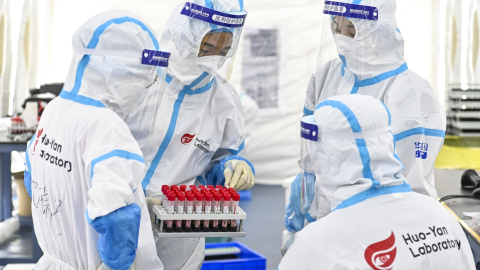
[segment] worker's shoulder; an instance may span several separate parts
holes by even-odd
[[[431,91],[432,89],[430,82],[420,75],[410,69],[409,69],[404,72],[402,72],[399,76],[399,78],[402,78],[402,82],[405,84],[406,88],[407,88],[418,91],[424,90]]]
[[[226,80],[220,76],[217,75],[215,79],[216,89],[214,97],[216,100],[220,100],[223,102],[229,102],[235,104],[240,104],[240,99],[239,94],[235,87]]]

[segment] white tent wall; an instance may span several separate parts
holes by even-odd
[[[4,116],[8,114],[12,114],[13,109],[11,103],[14,92],[16,73],[16,57],[19,27],[21,18],[21,12],[23,5],[23,1],[4,0],[0,1],[1,15],[0,21],[1,27],[0,31],[2,31],[1,36],[3,46],[1,52],[0,51],[2,70],[0,76],[0,115]]]
[[[243,59],[243,55],[248,55],[252,36],[258,35],[265,31],[274,37],[276,54],[268,59],[274,62],[277,70],[270,71],[264,81],[275,81],[277,85],[276,89],[274,106],[260,107],[255,129],[246,148],[246,156],[254,164],[258,183],[267,184],[281,184],[286,180],[292,180],[299,172],[298,161],[300,152],[299,121],[302,116],[306,88],[316,61],[317,45],[320,34],[329,34],[320,32],[318,21],[319,16],[323,16],[322,11],[323,1],[309,0],[286,1],[282,0],[245,0],[245,9],[249,12],[244,29],[243,38],[236,58],[231,81],[240,93],[248,92],[249,75],[247,73],[254,63],[248,59]],[[45,39],[42,43],[45,49],[39,64],[42,68],[39,79],[40,83],[62,82],[66,76],[72,55],[71,40],[74,31],[89,18],[102,11],[115,8],[128,10],[139,15],[149,23],[159,36],[174,7],[182,1],[174,0],[140,0],[134,2],[130,0],[88,0],[78,1],[48,0],[52,4],[46,6],[48,16],[45,19]],[[428,80],[436,87],[435,80],[433,51],[434,45],[434,7],[439,0],[416,1],[412,0],[397,1],[397,23],[405,39],[405,54],[409,68],[415,71]],[[268,98],[269,92],[261,98]],[[256,80],[262,81],[261,77]]]

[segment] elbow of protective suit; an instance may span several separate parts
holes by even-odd
[[[211,185],[222,185],[222,187],[225,183],[225,178],[224,173],[227,162],[231,160],[238,160],[245,161],[250,167],[253,174],[254,176],[255,174],[255,170],[252,164],[246,159],[240,156],[232,155],[224,158],[217,164],[208,171],[205,175],[206,184]]]
[[[285,226],[287,230],[293,233],[302,230],[306,224],[305,225],[305,220],[310,223],[316,220],[312,217],[311,217],[308,211],[312,202],[315,191],[311,188],[307,190],[304,195],[305,202],[302,206],[301,178],[301,174],[298,174],[295,179],[291,184],[289,201],[287,205],[285,216]],[[315,182],[315,175],[309,173],[305,173],[305,181],[307,181],[306,185],[309,187],[313,187]]]
[[[126,270],[132,265],[135,258],[138,242],[141,213],[140,207],[136,204],[132,204],[120,208],[104,216],[98,217],[93,220],[90,219],[87,212],[87,219],[89,223],[95,230],[99,236],[97,243],[97,250],[101,260],[104,264],[113,269]]]

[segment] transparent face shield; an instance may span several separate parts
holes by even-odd
[[[312,143],[316,143],[318,139],[318,128],[313,117],[314,116],[307,116],[302,118],[301,123],[301,159],[300,163],[301,169],[301,211],[304,215],[308,210],[312,201],[315,189],[315,172],[313,164],[311,158],[311,147]]]
[[[325,80],[339,81],[339,77],[356,82],[381,74],[390,68],[384,65],[392,61],[392,47],[397,46],[395,42],[401,39],[401,36],[397,29],[394,17],[394,11],[392,17],[387,16],[379,17],[382,13],[381,9],[374,6],[351,4],[352,1],[343,1],[325,1],[323,15],[321,19],[321,38],[319,42],[316,69],[316,74],[323,72]],[[381,4],[382,8],[386,8],[390,9],[389,4]],[[364,1],[360,3],[368,3],[374,1]],[[396,6],[393,2],[391,10]]]
[[[247,13],[246,11],[230,12],[227,13],[193,3],[187,2],[174,11],[174,15],[167,24],[161,43],[166,44],[166,48],[172,52],[176,51],[180,59],[172,59],[172,64],[170,70],[173,70],[175,76],[183,77],[187,74],[194,76],[198,76],[204,72],[218,75],[228,80],[233,66],[233,62],[238,46],[241,34]]]

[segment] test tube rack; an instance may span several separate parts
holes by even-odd
[[[238,205],[236,214],[232,213],[226,214],[221,213],[219,214],[180,214],[176,213],[170,214],[167,213],[165,208],[160,206],[154,205],[152,209],[155,215],[156,222],[152,222],[152,227],[158,234],[158,238],[179,238],[224,237],[245,237],[246,233],[243,229],[243,222],[246,218],[246,214]],[[167,232],[163,230],[164,222],[168,220],[230,220],[234,219],[239,220],[236,232],[229,231],[225,233],[221,231],[217,232]]]

